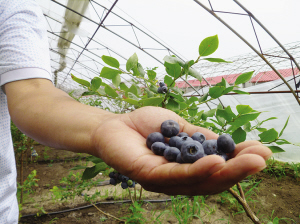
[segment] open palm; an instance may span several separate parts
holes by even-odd
[[[101,125],[97,130],[93,139],[98,151],[99,155],[106,163],[114,168],[121,173],[136,181],[143,186],[146,190],[163,193],[171,195],[198,195],[215,194],[223,191],[229,188],[249,175],[256,173],[265,168],[265,160],[271,156],[271,151],[266,147],[256,141],[246,141],[237,145],[235,152],[230,155],[232,159],[225,162],[224,159],[216,155],[210,155],[202,158],[192,164],[180,164],[173,162],[168,162],[164,157],[155,155],[146,147],[146,139],[149,134],[156,131],[160,131],[160,126],[163,121],[170,119],[174,120],[180,124],[180,132],[185,132],[191,135],[198,131],[204,134],[207,139],[217,139],[218,135],[207,129],[191,125],[172,111],[156,107],[144,107],[127,114],[113,116]]]

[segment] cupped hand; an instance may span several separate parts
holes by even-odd
[[[156,107],[143,107],[132,112],[125,114],[113,116],[101,124],[95,133],[93,140],[97,150],[97,155],[101,158],[110,166],[114,168],[119,172],[127,176],[141,184],[146,190],[173,195],[199,195],[216,194],[228,189],[235,184],[250,175],[260,171],[266,167],[265,160],[269,158],[272,154],[270,150],[257,141],[247,141],[237,144],[234,152],[230,155],[231,159],[225,162],[224,159],[216,155],[210,155],[202,158],[192,164],[181,164],[173,162],[168,162],[164,157],[156,155],[146,146],[146,139],[149,134],[153,132],[160,131],[160,126],[163,121],[170,119],[174,120],[180,124],[180,132],[185,132],[191,135],[198,131],[204,134],[207,139],[217,139],[218,135],[207,129],[192,125],[170,110]]]

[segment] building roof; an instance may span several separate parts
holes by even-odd
[[[260,72],[251,79],[251,82],[254,83],[259,82],[257,83],[272,81],[279,79],[281,78],[272,70],[273,71],[268,71]],[[289,69],[284,69],[276,70],[284,77],[288,77],[293,75],[293,70],[295,75],[299,73],[299,70],[297,68],[293,69],[292,68],[287,68]]]
[[[260,72],[256,75],[249,81],[252,83],[258,83],[272,81],[279,79],[281,78],[272,70],[273,71],[268,71]],[[229,84],[234,84],[235,81],[238,76],[242,74],[243,73],[238,73],[240,74],[221,75],[223,76],[207,77],[206,79],[211,85],[215,85],[221,81],[223,77]],[[203,79],[200,85],[200,81],[196,79],[192,79],[194,80],[188,80],[188,81],[193,87],[204,86],[208,85],[206,81]],[[277,70],[283,77],[288,77],[293,75],[293,71],[292,67],[287,69],[283,69]],[[178,88],[186,88],[190,86],[184,81],[179,81],[175,83]],[[295,75],[299,73],[299,70],[295,67],[294,72]]]
[[[212,77],[207,77],[206,79],[211,85],[215,85],[223,80],[221,79],[224,78],[229,84],[233,84],[238,76],[243,73],[238,73],[240,74],[233,74],[220,76]],[[186,88],[190,86],[184,81],[178,81],[177,83],[176,81],[176,86],[179,88]],[[193,87],[200,86],[200,81],[196,79],[192,79],[194,80],[188,80],[188,81]],[[206,81],[204,79],[201,81],[201,85],[204,86],[208,85]]]

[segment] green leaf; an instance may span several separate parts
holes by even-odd
[[[264,132],[268,130],[265,128],[256,128],[256,130],[260,131],[258,132]]]
[[[76,166],[70,169],[70,170],[74,170],[85,169],[87,168],[87,166],[77,165]]]
[[[180,88],[176,87],[170,87],[168,88],[174,91],[174,92],[179,94],[182,95],[183,93],[183,92]]]
[[[114,58],[109,56],[102,55],[102,57],[101,57],[104,62],[108,65],[112,67],[119,68],[120,64],[117,59]]]
[[[149,88],[152,92],[157,93],[158,93],[157,90],[158,89],[157,86],[153,85],[152,84]]]
[[[102,159],[95,156],[89,156],[85,159],[88,161],[90,161],[94,163],[95,164],[102,162],[104,161]]]
[[[247,123],[243,126],[245,131],[248,132],[252,131],[251,130],[251,123],[249,122]]]
[[[281,148],[277,146],[268,146],[268,147],[272,152],[273,153],[279,153],[284,152],[286,151]]]
[[[209,94],[207,93],[205,93],[199,100],[200,103],[206,101],[207,99]]]
[[[147,94],[147,97],[150,98],[154,96],[154,93],[148,89],[146,88],[144,89]]]
[[[217,98],[221,96],[222,96],[222,94],[225,89],[225,87],[221,86],[215,86],[210,88],[209,89],[209,95],[213,98]]]
[[[205,120],[208,118],[206,117],[213,117],[215,115],[216,109],[212,109],[208,111],[205,111],[202,115],[202,119]]]
[[[189,106],[184,102],[179,102],[180,108],[180,110],[183,110],[187,108]]]
[[[180,65],[180,66],[184,66],[185,62],[182,60],[174,56],[165,56],[163,59],[164,61],[170,64],[176,64],[176,63]]]
[[[192,117],[196,116],[196,115],[198,112],[198,108],[195,104],[194,102],[193,104],[190,108],[189,110],[188,108],[188,114]]]
[[[128,89],[128,88],[125,83],[121,82],[120,85],[120,89],[124,91],[127,91]]]
[[[273,128],[271,129],[270,129],[261,133],[258,135],[260,138],[262,142],[272,142],[277,139],[278,135],[278,132]]]
[[[194,96],[191,96],[187,101],[188,106],[189,105],[199,100],[198,99],[198,98]]]
[[[100,77],[102,77],[108,79],[112,79],[119,74],[123,73],[122,72],[122,71],[117,70],[107,67],[103,67],[100,73]]]
[[[279,145],[288,144],[292,144],[292,143],[284,139],[278,139],[274,142],[277,142],[275,143]]]
[[[234,92],[238,94],[240,94],[251,95],[249,93],[244,91],[238,90],[231,90]]]
[[[173,78],[167,75],[165,75],[164,79],[164,83],[168,86],[170,86],[173,82]],[[175,82],[174,83],[175,85]]]
[[[84,86],[89,88],[90,86],[90,82],[87,81],[82,79],[78,78],[72,74],[71,73],[71,78],[76,82]]]
[[[136,100],[130,98],[127,98],[123,100],[128,103],[136,106],[140,106],[139,102],[140,101]]]
[[[224,59],[218,58],[203,58],[203,59],[211,62],[224,63],[233,63],[230,61],[225,61]]]
[[[251,112],[254,110],[248,105],[237,105],[236,108],[239,114],[246,114]]]
[[[94,95],[100,95],[96,92],[92,91],[87,91],[83,93],[82,92],[81,96],[85,96]]]
[[[128,72],[133,69],[137,67],[138,59],[138,58],[136,53],[135,53],[127,60],[126,65],[126,69]]]
[[[215,36],[211,36],[206,38],[203,40],[202,41],[199,46],[199,55],[202,56],[206,56],[210,55],[216,51],[218,47],[219,43],[218,37],[216,34]]]
[[[156,72],[152,70],[147,70],[147,74],[149,79],[152,80],[154,80],[156,76]]]
[[[283,133],[283,132],[285,129],[288,123],[290,117],[290,115],[287,119],[285,124],[279,135],[279,138]]]
[[[97,91],[100,86],[101,86],[102,80],[102,79],[98,77],[94,77],[91,81],[91,87],[92,91]]]
[[[202,80],[202,75],[196,70],[192,68],[189,68],[187,72],[186,73],[186,74],[191,76],[195,78],[201,82]]]
[[[128,92],[128,97],[131,99],[138,101],[140,100],[136,95],[130,92]]]
[[[224,109],[218,109],[216,112],[216,116],[218,116],[222,117],[228,122],[233,121],[231,120],[237,116],[232,112],[232,111],[230,106],[228,106]]]
[[[236,126],[237,127],[238,127],[242,126],[250,121],[254,120],[259,116],[260,112],[253,112],[246,114],[242,114],[242,115],[236,118],[235,119],[232,123],[229,124]]]
[[[139,102],[143,104],[143,106],[157,106],[162,102],[164,98],[162,97],[151,97],[153,98],[148,98],[140,100]]]
[[[130,92],[136,95],[138,94],[138,91],[136,85],[132,84],[131,87],[126,91],[129,92]]]
[[[246,139],[246,133],[240,126],[239,128],[235,130],[232,134],[232,137],[235,143],[237,144],[241,142],[244,142]]]
[[[267,119],[266,119],[259,123],[262,124],[267,121],[277,119],[277,117],[271,117]]]
[[[250,71],[252,72],[247,72],[242,74],[238,76],[235,82],[235,85],[238,85],[246,82],[250,80],[254,72],[255,71]]]
[[[116,88],[117,87],[119,86],[121,82],[121,78],[119,74],[118,74],[112,79],[112,82]]]
[[[104,91],[105,89],[105,93],[110,96],[114,98],[118,97],[118,93],[111,87],[108,85],[106,85]]]
[[[107,167],[108,169],[108,165],[103,162],[101,163],[97,163],[95,166],[84,169],[86,170],[83,172],[82,179],[82,180],[86,180],[91,179],[96,176],[96,175],[102,171],[104,171]]]
[[[169,95],[175,98],[180,102],[185,102],[185,100],[182,96],[182,95],[179,94],[169,93]]]
[[[139,76],[144,77],[145,73],[145,72],[141,64],[139,62],[137,65],[137,69],[139,73]]]
[[[165,62],[164,65],[167,73],[172,77],[176,79],[176,78],[180,77],[181,72],[181,68],[179,64],[171,64],[167,62]]]
[[[180,110],[180,106],[179,103],[172,99],[169,99],[168,104],[167,103],[166,108],[175,112]]]

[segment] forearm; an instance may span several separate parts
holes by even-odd
[[[95,148],[93,144],[92,137],[96,129],[100,127],[102,122],[116,115],[103,110],[85,105],[78,102],[73,99],[66,93],[54,87],[50,81],[43,79],[32,79],[9,83],[5,85],[5,89],[7,96],[9,109],[12,120],[22,132],[44,145],[57,148],[65,149],[77,152],[86,152],[91,154],[95,154]]]

